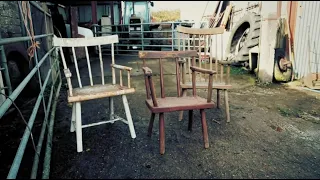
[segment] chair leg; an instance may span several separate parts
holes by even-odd
[[[202,128],[203,135],[204,145],[205,148],[209,148],[209,144],[208,135],[207,126],[205,113],[204,109],[200,109],[201,116]]]
[[[76,134],[77,148],[77,152],[81,152],[83,151],[82,136],[82,130],[81,109],[81,104],[80,102],[76,102],[75,104],[76,112]]]
[[[224,90],[225,102],[225,109],[227,122],[230,122],[230,115],[229,104],[228,95],[228,91],[226,90]]]
[[[188,96],[187,95],[187,89],[182,89],[182,97]],[[179,114],[179,120],[180,122],[183,118],[183,111],[180,111]]]
[[[72,114],[70,128],[70,132],[74,132],[75,130],[76,115],[76,107],[75,103],[72,103]]]
[[[132,119],[130,111],[128,102],[126,96],[127,95],[122,95],[122,98],[125,110],[126,116],[127,119],[130,132],[132,138],[136,138],[136,135]]]
[[[162,156],[165,152],[165,129],[164,125],[165,127],[164,120],[164,113],[159,113],[159,131],[160,147],[160,153]]]
[[[109,114],[109,119],[112,120],[114,119],[114,108],[113,97],[109,97],[109,112],[110,116]],[[110,122],[113,123],[115,122]]]
[[[148,132],[147,136],[151,137],[153,126],[155,117],[155,113],[152,113],[151,116],[149,123]]]
[[[219,110],[220,106],[220,91],[221,90],[217,89],[217,102],[216,100],[217,104],[217,107]]]
[[[192,131],[193,115],[193,110],[189,110],[189,117],[188,130],[191,131]]]

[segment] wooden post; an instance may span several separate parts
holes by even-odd
[[[149,123],[148,132],[147,136],[151,137],[152,133],[153,125],[155,117],[155,113],[152,113],[150,119]]]
[[[165,129],[164,125],[165,127],[164,120],[164,113],[159,113],[159,131],[160,147],[160,153],[162,156],[165,152]]]
[[[114,1],[111,1],[111,8],[110,6],[111,12],[111,24],[114,25]]]
[[[93,24],[97,24],[97,1],[91,1],[91,6],[92,18],[92,22]]]
[[[281,16],[281,15],[282,1],[277,1],[277,18],[280,18]]]
[[[209,148],[209,144],[208,135],[207,126],[205,113],[204,109],[200,109],[201,118],[202,126],[202,130],[203,136],[204,146],[206,149]]]
[[[118,1],[119,17],[119,24],[121,24],[122,14],[122,6],[121,1]]]
[[[70,25],[71,31],[71,37],[73,38],[77,38],[78,34],[78,8],[76,7],[70,7],[70,21],[71,27]]]
[[[164,86],[164,82],[163,67],[162,60],[160,57],[159,61],[160,73],[160,82],[161,94],[161,98],[165,98],[165,91]]]

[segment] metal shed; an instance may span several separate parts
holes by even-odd
[[[298,6],[296,18],[296,23],[294,37],[294,47],[295,67],[294,71],[295,75],[295,78],[299,79],[304,77],[309,73],[319,73],[320,67],[320,59],[319,61],[320,51],[320,2],[316,1],[299,1]]]

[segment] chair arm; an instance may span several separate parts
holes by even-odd
[[[143,71],[146,76],[152,76],[152,70],[148,67],[142,67]]]
[[[148,67],[142,67],[143,71],[145,75],[145,82],[147,97],[147,99],[150,99],[150,95],[151,93],[152,102],[153,100],[153,104],[156,108],[158,106],[155,90],[152,78],[152,70]]]
[[[209,74],[208,91],[207,97],[207,101],[208,103],[211,102],[212,92],[213,78],[213,74],[216,74],[216,71],[205,69],[197,67],[191,66],[190,68],[192,71],[192,83],[193,95],[196,96],[196,73],[194,72],[199,72],[207,74]]]
[[[189,68],[193,71],[195,71],[203,73],[213,75],[211,74],[216,74],[216,71],[206,69],[193,66],[192,66]]]
[[[133,68],[125,66],[114,64],[110,64],[111,67],[123,70],[131,71],[132,69]]]

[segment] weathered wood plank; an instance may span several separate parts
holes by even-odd
[[[189,68],[193,71],[195,71],[207,74],[214,74],[217,72],[215,71],[203,68],[195,67],[196,66],[192,66]]]
[[[118,43],[119,42],[118,35],[112,35],[110,36],[93,37],[77,38],[63,38],[53,37],[53,44],[54,46],[69,47],[77,47],[90,46],[105,45],[109,44]]]
[[[139,51],[139,58],[156,59],[160,59],[158,58],[164,59],[181,58],[189,57],[193,57],[198,56],[197,52],[193,50],[189,51],[164,51]]]
[[[148,99],[147,98],[146,103],[148,107],[151,111],[153,113],[170,112],[186,110],[206,109],[214,108],[215,107],[215,103],[213,102],[207,103],[207,99],[198,96],[194,96],[190,97],[191,96],[187,96],[185,97],[174,97],[158,98],[157,101],[157,106],[154,106],[153,103],[152,99]]]
[[[136,89],[132,88],[128,88],[124,86],[107,84],[105,85],[83,86],[82,88],[77,88],[73,89],[73,94],[72,98],[71,96],[68,97],[68,101],[69,103],[73,102],[77,102],[91,100],[101,98],[116,96],[125,94],[134,93]]]
[[[181,26],[177,26],[176,30],[181,33],[190,34],[206,35],[210,35],[223,34],[225,30],[225,28],[224,27],[210,28],[206,28],[202,29],[198,28],[190,28]]]

